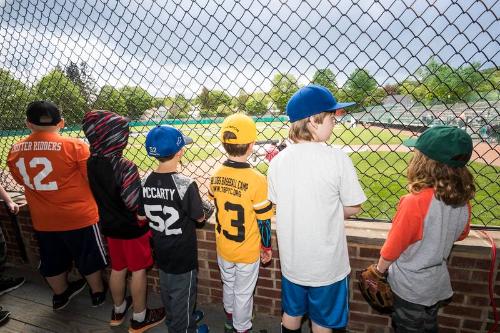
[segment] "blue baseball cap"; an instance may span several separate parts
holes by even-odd
[[[145,145],[148,156],[159,157],[166,157],[174,154],[181,150],[184,146],[193,142],[191,138],[183,135],[179,130],[173,127],[169,126],[158,126],[149,131],[147,135]]]
[[[289,100],[286,107],[286,112],[291,122],[293,122],[324,112],[332,112],[336,110],[348,107],[357,104],[354,102],[338,103],[332,93],[324,86],[311,84],[299,89]]]

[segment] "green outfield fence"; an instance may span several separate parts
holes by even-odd
[[[286,101],[301,87],[311,83],[323,84],[341,101],[355,101],[358,105],[347,114],[339,112],[330,144],[345,151],[353,161],[368,199],[359,218],[369,221],[391,221],[400,195],[406,193],[406,166],[412,154],[401,142],[435,125],[447,124],[465,129],[474,139],[474,155],[469,165],[475,177],[478,192],[473,203],[473,223],[482,229],[500,226],[499,134],[500,80],[500,1],[436,0],[325,1],[315,0],[270,1],[98,0],[0,0],[0,182],[9,191],[23,191],[14,181],[5,166],[6,157],[12,144],[27,134],[24,123],[26,104],[37,99],[49,99],[60,106],[66,122],[65,135],[84,139],[80,123],[85,112],[94,109],[108,109],[130,118],[131,134],[125,156],[135,162],[143,175],[154,168],[155,161],[146,156],[143,146],[148,129],[159,124],[175,126],[194,139],[183,159],[183,172],[196,180],[205,195],[210,174],[225,158],[218,139],[220,124],[224,117],[235,112],[245,112],[257,120],[258,142],[249,162],[265,174],[271,154],[287,135],[288,119],[285,114]]]

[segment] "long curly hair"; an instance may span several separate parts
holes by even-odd
[[[467,167],[451,167],[445,164],[436,161],[429,158],[415,148],[414,155],[409,164],[407,172],[407,176],[409,183],[409,191],[412,193],[417,193],[426,188],[433,188],[437,199],[448,205],[455,206],[462,206],[475,196],[475,187],[473,177]]]

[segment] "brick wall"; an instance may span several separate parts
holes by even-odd
[[[467,240],[456,244],[449,261],[449,268],[455,293],[451,302],[439,311],[440,332],[487,332],[493,324],[493,317],[488,292],[488,274],[491,261],[489,244],[483,240],[477,231],[473,231]],[[369,307],[362,297],[356,286],[355,273],[377,260],[380,248],[390,225],[379,223],[346,222],[350,260],[352,268],[350,314],[350,330],[354,332],[391,332],[389,316],[378,313]],[[198,303],[222,303],[222,290],[216,258],[214,226],[209,224],[198,230],[199,268]],[[279,255],[276,249],[276,240],[273,235],[273,258],[269,265],[261,268],[255,295],[255,308],[257,312],[280,315],[281,311],[280,292],[281,288]],[[29,213],[24,205],[18,217],[18,221],[28,254],[29,265],[36,267],[39,258],[36,241],[33,237]],[[8,249],[8,261],[15,264],[22,263],[12,224],[2,204],[0,208],[0,224],[5,233]],[[500,258],[496,258],[494,276],[496,283],[494,287],[496,304],[500,306]],[[148,280],[152,288],[158,292],[158,272],[155,268],[150,271]],[[500,232],[490,232],[499,246],[500,242]]]

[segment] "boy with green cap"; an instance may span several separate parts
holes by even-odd
[[[441,304],[452,296],[453,292],[447,267],[447,260],[455,241],[464,239],[470,231],[471,211],[470,200],[475,196],[475,188],[472,175],[466,166],[472,155],[473,146],[471,138],[465,131],[458,128],[446,126],[436,126],[427,130],[417,139],[407,140],[404,145],[415,148],[415,153],[408,167],[407,175],[410,193],[401,198],[386,241],[381,250],[381,256],[376,267],[380,274],[388,274],[388,281],[394,294],[394,311],[392,315],[393,325],[396,332],[438,332],[437,314]]]

